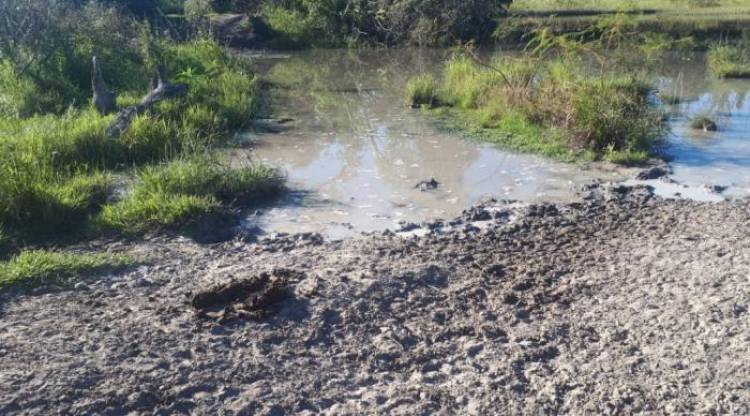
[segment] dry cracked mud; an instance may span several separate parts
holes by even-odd
[[[615,188],[608,192],[597,190],[577,205],[485,204],[450,222],[429,224],[408,233],[386,233],[333,242],[306,235],[204,246],[178,239],[125,244],[116,249],[152,258],[152,263],[115,275],[99,277],[78,290],[48,289],[33,293],[3,293],[0,305],[0,414],[205,414],[209,415],[358,414],[750,414],[750,205],[745,201],[712,204],[658,199],[644,189]],[[197,294],[252,281],[263,274],[283,277],[285,295],[263,303],[263,316],[205,319],[193,304]],[[249,292],[224,298],[226,304],[244,300]]]

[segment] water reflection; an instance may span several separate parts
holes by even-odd
[[[319,230],[335,237],[361,231],[393,227],[400,221],[420,221],[431,218],[450,217],[486,197],[533,201],[564,201],[575,199],[576,188],[594,179],[623,180],[633,175],[633,171],[602,164],[586,166],[558,163],[543,158],[504,151],[495,146],[466,139],[435,128],[428,117],[404,105],[403,90],[407,80],[416,73],[439,72],[449,52],[442,50],[398,50],[340,51],[331,50],[302,52],[283,59],[256,59],[256,67],[274,87],[279,98],[273,113],[294,119],[293,127],[275,133],[253,132],[255,157],[287,170],[291,186],[307,192],[290,193],[286,202],[253,219],[267,231],[303,232]],[[692,186],[687,190],[680,184],[661,184],[657,189],[666,196],[680,195],[715,201],[722,197],[708,194],[703,184],[733,185],[726,194],[740,196],[750,193],[750,112],[750,81],[713,80],[706,72],[702,54],[676,54],[656,60],[628,60],[626,65],[646,71],[658,86],[669,115],[670,132],[665,151],[673,160],[674,179]],[[705,114],[717,120],[719,132],[706,133],[688,128],[691,117]],[[426,193],[414,188],[417,182],[435,177],[441,184],[437,190]]]
[[[492,145],[462,138],[436,129],[427,117],[405,106],[403,90],[407,80],[416,73],[440,70],[448,52],[440,50],[400,50],[395,51],[324,51],[304,52],[286,59],[273,62],[259,62],[259,68],[282,96],[274,112],[297,120],[293,129],[276,133],[258,133],[253,151],[262,161],[284,168],[288,173],[291,186],[313,191],[319,201],[329,201],[327,206],[305,204],[296,199],[269,210],[259,221],[266,230],[291,232],[324,231],[335,236],[351,233],[352,228],[360,231],[394,227],[400,221],[420,221],[431,218],[454,216],[486,196],[529,201],[546,200],[565,201],[573,199],[578,186],[595,178],[620,179],[626,176],[619,169],[605,170],[553,162],[539,157],[506,152]],[[434,177],[441,184],[436,191],[423,192],[415,188],[417,182]]]

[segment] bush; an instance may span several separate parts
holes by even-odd
[[[28,233],[49,235],[73,230],[103,205],[113,189],[113,182],[110,176],[104,174],[80,175],[68,179],[51,177],[46,173],[37,174],[19,171],[8,171],[6,176],[0,179],[0,224]]]
[[[114,9],[101,7],[95,2],[88,2],[83,6],[56,0],[27,0],[19,3],[11,0],[0,0],[0,14],[6,15],[12,24],[0,26],[0,38],[12,40],[8,42],[0,42],[0,83],[4,103],[0,107],[0,115],[21,116],[48,113],[59,113],[71,106],[88,105],[91,97],[91,61],[93,56],[98,56],[105,78],[113,88],[121,91],[145,87],[147,79],[143,64],[146,60],[142,25]],[[20,80],[17,84],[8,80]]]
[[[280,187],[281,179],[275,171],[257,166],[234,170],[214,162],[197,162],[236,129],[252,119],[256,106],[256,81],[243,62],[228,55],[213,41],[197,40],[183,44],[157,42],[154,49],[169,65],[170,76],[189,85],[188,96],[161,102],[148,113],[137,116],[130,127],[117,139],[106,137],[103,132],[114,116],[101,116],[91,108],[71,109],[60,115],[39,115],[27,118],[0,117],[0,223],[14,238],[43,237],[72,230],[87,230],[91,218],[95,218],[91,232],[102,228],[138,232],[165,227],[176,228],[221,210],[219,199],[225,201],[250,199]],[[142,170],[131,197],[114,205],[107,201],[113,190],[113,180],[108,171],[121,171],[151,163],[160,165]],[[160,194],[153,190],[161,179],[174,185],[175,175],[191,173],[194,181],[204,180],[203,189],[216,188],[214,192]],[[137,102],[141,93],[132,92],[124,95],[124,101]],[[178,158],[174,166],[160,164]],[[144,190],[147,177],[152,190]]]
[[[39,250],[25,251],[4,263],[0,263],[0,290],[12,285],[21,284],[28,286],[35,286],[52,283],[61,284],[68,284],[84,275],[110,270],[114,270],[132,265],[136,262],[130,257],[120,255],[100,254],[86,254],[62,253]]]

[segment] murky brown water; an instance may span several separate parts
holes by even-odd
[[[442,57],[439,51],[398,50],[361,52],[341,51],[314,51],[265,62],[267,79],[282,85],[289,96],[284,101],[283,114],[296,121],[282,126],[284,131],[247,133],[246,139],[253,140],[255,157],[269,164],[282,167],[288,174],[290,186],[301,192],[294,192],[281,204],[268,210],[258,219],[264,230],[290,232],[321,231],[338,236],[351,232],[393,228],[401,221],[409,222],[451,217],[480,200],[491,197],[528,201],[565,201],[573,199],[576,189],[595,178],[620,179],[626,175],[615,168],[592,167],[554,162],[540,157],[505,151],[494,145],[468,139],[441,130],[433,126],[428,116],[405,106],[403,89],[407,79],[417,73],[441,68]],[[435,190],[425,192],[415,187],[419,182],[433,178],[441,184]]]
[[[286,198],[248,221],[268,232],[322,232],[334,238],[357,232],[393,228],[401,221],[416,222],[434,218],[449,218],[482,199],[491,197],[527,201],[565,201],[574,199],[580,186],[595,179],[620,181],[632,177],[634,171],[605,164],[566,164],[531,155],[515,153],[436,128],[428,116],[407,107],[404,102],[404,87],[408,78],[418,73],[439,71],[448,54],[445,50],[399,50],[365,51],[331,50],[302,52],[284,56],[257,56],[252,58],[264,78],[275,84],[283,97],[273,113],[294,120],[280,125],[261,126],[244,134],[242,139],[253,143],[253,157],[286,170],[292,190]],[[699,199],[718,200],[723,198],[705,191],[703,184],[732,184],[731,196],[750,191],[750,142],[747,137],[750,108],[745,100],[749,83],[709,80],[699,56],[687,61],[679,59],[653,67],[667,70],[652,75],[664,89],[694,100],[668,108],[675,113],[670,122],[672,129],[666,152],[674,157],[675,179],[690,185],[653,183],[664,196],[680,195]],[[716,114],[722,127],[718,133],[696,133],[686,128],[689,118],[703,112]],[[441,184],[436,190],[424,192],[415,187],[418,182],[434,178]]]

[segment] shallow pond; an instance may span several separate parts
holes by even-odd
[[[259,55],[250,57],[265,80],[271,82],[280,98],[273,115],[282,121],[262,122],[239,138],[251,147],[252,157],[286,170],[292,190],[283,200],[247,219],[249,224],[257,225],[267,232],[322,232],[333,238],[358,232],[397,227],[400,222],[417,222],[434,218],[450,218],[473,204],[490,197],[527,201],[567,201],[576,199],[580,186],[594,180],[625,181],[634,176],[635,170],[602,163],[567,164],[532,155],[514,153],[437,128],[428,116],[405,106],[404,87],[409,77],[421,72],[438,72],[449,53],[445,51],[400,49],[360,51],[340,50],[308,51],[287,55]],[[664,152],[671,158],[676,184],[649,180],[663,196],[680,196],[717,201],[725,197],[708,191],[703,185],[731,185],[725,195],[744,196],[750,192],[750,109],[746,98],[750,82],[713,80],[705,74],[702,57],[696,55],[665,60],[651,76],[666,94],[677,95],[685,101],[667,107],[671,129]],[[711,133],[696,132],[688,128],[690,117],[705,113],[717,119],[720,131]],[[439,184],[437,189],[425,191],[416,184],[434,178]]]

